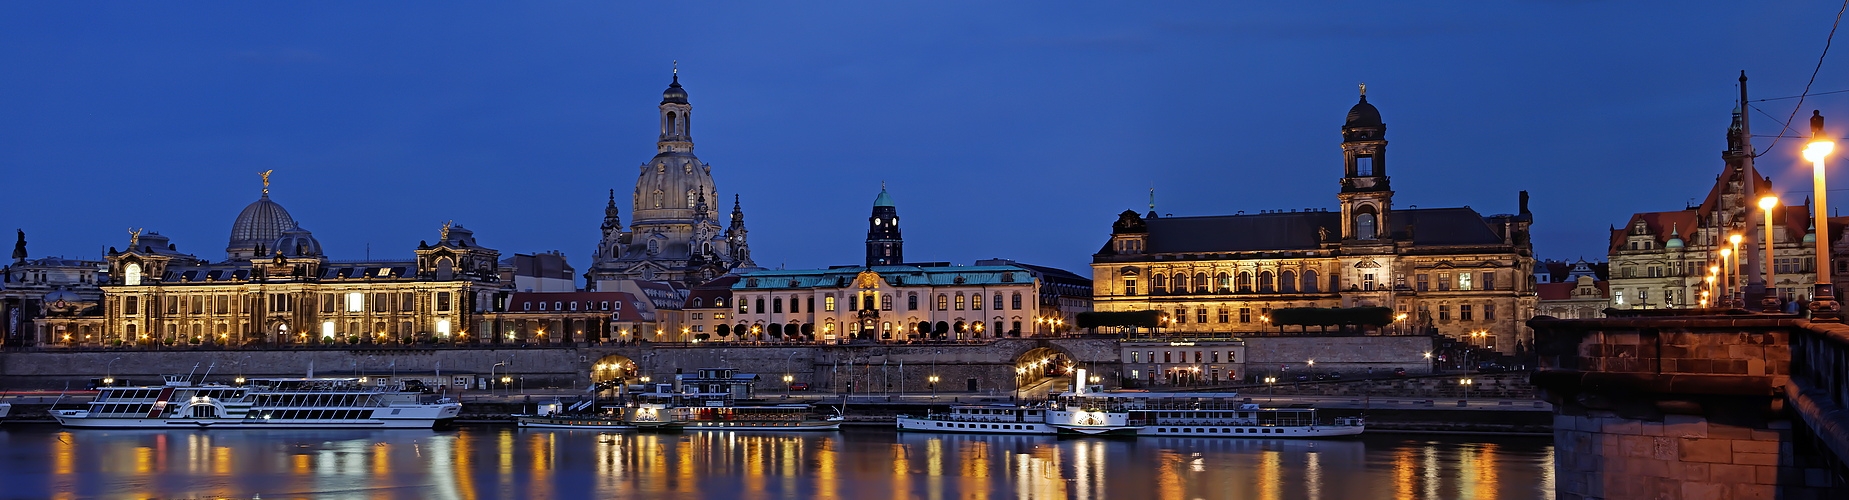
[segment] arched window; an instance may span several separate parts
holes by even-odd
[[[984,306],[984,299],[980,292],[970,294],[971,304],[971,309],[976,310],[981,310]]]
[[[961,310],[965,309],[966,299],[963,293],[960,292],[955,295],[955,310]]]
[[[774,297],[772,300],[772,312],[777,313],[783,313],[783,301],[782,297]]]
[[[1286,293],[1295,293],[1297,289],[1296,276],[1294,272],[1287,270],[1281,272],[1279,280],[1280,291]]]
[[[1263,293],[1269,293],[1274,291],[1273,282],[1274,275],[1269,270],[1263,271],[1259,274],[1259,291]]]
[[[757,311],[761,314],[766,311],[765,306],[765,301],[763,297],[759,297],[755,299],[755,307]]]
[[[1172,278],[1172,289],[1173,293],[1186,293],[1188,290],[1187,274],[1177,273]]]
[[[1318,293],[1320,289],[1318,282],[1318,274],[1313,270],[1307,270],[1303,272],[1302,281],[1302,290],[1306,293]]]
[[[142,266],[138,263],[131,262],[124,267],[124,284],[131,286],[140,285],[142,280]]]
[[[1376,239],[1377,234],[1376,227],[1376,217],[1370,208],[1355,217],[1356,238],[1362,240],[1371,240]]]
[[[936,302],[936,310],[942,311],[948,309],[948,302],[947,295],[943,294],[938,294]]]
[[[699,308],[703,307],[703,299],[695,297],[692,302],[692,307]]]
[[[1252,292],[1251,283],[1252,278],[1250,273],[1241,271],[1237,276],[1237,292]]]
[[[1001,292],[996,292],[993,297],[993,309],[998,310],[1003,309],[1003,296]]]
[[[889,294],[882,294],[880,299],[881,303],[880,306],[881,310],[885,310],[889,311],[892,310],[893,304],[893,297]]]
[[[664,130],[664,134],[669,135],[677,135],[678,129],[678,118],[677,114],[673,112],[668,112],[667,117],[666,126]]]
[[[725,307],[725,300],[722,296],[718,298],[715,298],[714,303],[714,307]]]
[[[909,292],[908,295],[907,310],[916,310],[919,306],[919,300],[917,292]]]
[[[1022,296],[1019,292],[1015,292],[1012,296],[1012,309],[1018,310],[1022,308]]]
[[[1194,275],[1194,285],[1197,293],[1209,293],[1209,285],[1206,273],[1201,272]]]
[[[1230,280],[1228,274],[1224,272],[1215,274],[1214,287],[1219,293],[1225,293],[1230,291]]]
[[[1166,293],[1166,276],[1161,274],[1154,274],[1151,279],[1152,293]]]

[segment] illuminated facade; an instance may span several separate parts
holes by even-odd
[[[783,337],[792,329],[813,335],[812,341],[833,341],[855,339],[894,341],[934,338],[958,340],[1039,335],[1042,330],[1034,320],[1037,310],[1038,284],[1029,270],[1014,266],[897,265],[868,267],[858,266],[810,270],[770,270],[745,273],[732,288],[732,332],[743,328],[749,338],[775,330]]]
[[[103,262],[56,257],[28,258],[25,235],[22,229],[19,233],[12,255],[12,263],[0,268],[0,345],[73,344],[96,338],[102,334],[101,314],[96,305],[100,303],[101,291],[98,284],[107,279]]]
[[[420,242],[414,260],[350,262],[328,261],[318,241],[268,196],[267,174],[263,196],[244,210],[234,223],[225,261],[213,262],[182,252],[163,235],[132,231],[126,249],[111,248],[106,257],[110,280],[102,286],[106,328],[95,344],[216,344],[220,345],[329,343],[491,342],[496,332],[483,316],[502,289],[497,251],[480,246],[467,228],[445,224],[436,243]]]
[[[608,282],[622,280],[648,280],[671,281],[686,285],[701,283],[738,268],[755,268],[750,255],[743,213],[736,195],[728,226],[721,227],[713,204],[720,202],[709,165],[694,156],[690,130],[691,106],[676,73],[659,106],[658,154],[642,165],[632,195],[632,224],[626,228],[622,224],[614,190],[608,202],[598,245],[586,274],[587,290],[606,290]]]
[[[1124,211],[1114,224],[1110,240],[1093,256],[1094,307],[1101,311],[1159,310],[1167,314],[1164,332],[1188,335],[1215,334],[1253,335],[1279,331],[1267,322],[1272,308],[1389,306],[1402,318],[1386,328],[1387,333],[1435,333],[1470,340],[1473,344],[1512,354],[1532,338],[1523,322],[1531,317],[1537,299],[1529,279],[1534,263],[1528,229],[1532,221],[1524,191],[1516,214],[1483,216],[1471,207],[1396,209],[1388,175],[1384,121],[1364,96],[1352,107],[1342,128],[1343,173],[1337,211],[1317,209],[1267,211],[1227,216],[1168,217]]]
[[[1764,290],[1760,244],[1765,235],[1764,214],[1756,205],[1761,197],[1777,193],[1769,179],[1755,169],[1749,118],[1736,106],[1727,134],[1727,149],[1720,154],[1725,164],[1706,197],[1698,204],[1681,210],[1635,213],[1621,226],[1610,229],[1610,307],[1623,309],[1692,308],[1704,306],[1704,292],[1709,293],[1706,306],[1717,306],[1722,289],[1751,291],[1749,308],[1757,309],[1759,290]],[[1816,272],[1814,243],[1816,236],[1808,200],[1802,205],[1773,208],[1772,286],[1783,299],[1808,300],[1812,294]],[[1721,250],[1728,250],[1730,269],[1723,269]],[[1712,270],[1727,271],[1712,283],[1707,278]],[[1741,106],[1745,105],[1745,75],[1741,75]],[[1737,250],[1728,237],[1742,236]],[[1844,245],[1832,243],[1833,255]],[[1796,200],[1782,200],[1786,205]]]

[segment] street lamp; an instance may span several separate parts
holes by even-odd
[[[1731,262],[1730,258],[1733,254],[1731,248],[1721,248],[1719,251],[1720,258],[1719,275],[1719,280],[1721,283],[1718,303],[1722,307],[1732,307],[1733,288],[1732,284],[1736,270],[1731,268]]]
[[[785,393],[784,398],[787,399],[790,397],[790,386],[793,380],[793,376],[788,374],[787,374],[782,377],[783,383],[784,381]]]
[[[1741,234],[1735,233],[1728,238],[1734,258],[1734,262],[1730,271],[1734,276],[1733,294],[1729,297],[1731,303],[1737,307],[1744,307],[1744,289],[1745,281],[1744,276],[1740,274],[1741,261],[1745,254],[1741,253],[1739,248],[1743,238]],[[1733,295],[1738,295],[1737,299]]]
[[[1758,204],[1764,214],[1765,220],[1765,228],[1764,253],[1762,259],[1766,290],[1761,302],[1763,310],[1767,312],[1778,312],[1780,303],[1776,285],[1774,262],[1775,251],[1774,246],[1773,215],[1772,209],[1777,206],[1779,201],[1775,195],[1769,195],[1760,199]]]
[[[1267,403],[1271,403],[1275,393],[1275,384],[1277,380],[1275,376],[1267,376],[1262,380],[1267,384],[1268,392]]]
[[[495,381],[495,368],[505,366],[508,364],[505,362],[495,362],[491,367],[490,378],[489,376],[488,383],[490,384],[489,388],[489,394],[492,395],[492,385]]]
[[[509,376],[503,375],[500,380],[503,386],[504,391],[506,395],[511,396],[511,386],[512,378]]]
[[[123,358],[119,356],[109,361],[106,365],[106,376],[103,381],[106,386],[112,386],[115,382],[113,375],[113,363]]]
[[[1469,398],[1469,391],[1475,380],[1467,377],[1459,380],[1460,385],[1462,385],[1464,389],[1465,393],[1464,399],[1467,401]]]
[[[1831,274],[1829,242],[1827,227],[1827,191],[1824,159],[1833,152],[1834,144],[1824,136],[1824,118],[1815,109],[1811,118],[1812,140],[1803,151],[1803,157],[1813,163],[1814,188],[1816,200],[1814,220],[1820,221],[1818,235],[1815,239],[1816,279],[1815,288],[1810,306],[1813,321],[1839,321],[1840,305],[1835,300]]]
[[[932,391],[931,399],[936,399],[937,397],[936,386],[939,381],[939,377],[936,375],[930,375],[927,380]]]

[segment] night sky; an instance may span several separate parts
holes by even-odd
[[[1753,98],[1794,96],[1804,89],[1840,2],[1450,2],[1405,8],[1400,2],[1283,2],[1272,8],[1110,6],[992,2],[695,3],[679,2],[300,2],[155,3],[15,2],[0,3],[0,230],[25,229],[33,256],[91,257],[127,242],[126,228],[142,227],[171,237],[181,251],[221,260],[231,221],[260,191],[258,171],[274,169],[272,195],[338,259],[403,258],[452,219],[504,254],[562,250],[580,272],[588,268],[608,190],[616,188],[625,224],[638,167],[655,153],[657,105],[675,59],[694,108],[693,137],[729,211],[731,194],[742,194],[754,257],[761,266],[798,268],[860,263],[871,201],[886,181],[903,219],[908,261],[957,261],[1002,257],[1089,273],[1088,264],[1123,209],[1146,211],[1151,187],[1161,214],[1204,215],[1335,206],[1341,166],[1339,127],[1362,81],[1386,120],[1396,207],[1470,206],[1486,214],[1514,212],[1520,189],[1532,192],[1536,249],[1543,259],[1603,258],[1607,227],[1638,211],[1675,210],[1704,195],[1718,172],[1739,70],[1748,71]],[[1802,199],[1811,189],[1797,140],[1785,140],[1759,161],[1779,191]],[[1796,100],[1757,102],[1752,124],[1763,152]],[[1849,90],[1848,42],[1839,39],[1812,92]],[[1849,93],[1812,97],[1799,119],[1818,107],[1838,125],[1849,124]],[[1833,185],[1849,184],[1849,170],[1837,169]]]

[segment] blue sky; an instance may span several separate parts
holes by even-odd
[[[794,3],[443,2],[3,3],[0,13],[0,229],[24,228],[34,256],[94,257],[138,226],[167,235],[184,251],[219,260],[234,216],[260,193],[257,172],[275,169],[273,196],[338,259],[403,256],[452,219],[504,254],[562,250],[581,271],[588,266],[608,190],[628,191],[654,149],[656,105],[676,59],[695,109],[696,154],[711,164],[722,199],[742,194],[757,263],[795,268],[860,262],[869,204],[886,181],[904,218],[908,260],[968,261],[999,256],[1086,272],[1118,211],[1145,208],[1153,186],[1159,213],[1204,215],[1334,206],[1340,161],[1338,129],[1361,81],[1387,121],[1397,207],[1471,206],[1486,214],[1515,211],[1518,190],[1531,191],[1536,247],[1543,258],[1602,257],[1607,227],[1638,211],[1671,210],[1704,195],[1718,172],[1738,71],[1747,70],[1754,98],[1796,95],[1809,77],[1839,4],[1827,2],[1313,2],[1248,7],[1229,2],[1163,5],[1048,2]],[[1808,173],[1788,140],[1760,160],[1781,192],[1809,195]],[[1757,102],[1754,131],[1770,137],[1796,101]],[[1812,91],[1849,90],[1840,46]],[[1849,93],[1809,100],[1837,123],[1849,123]]]

